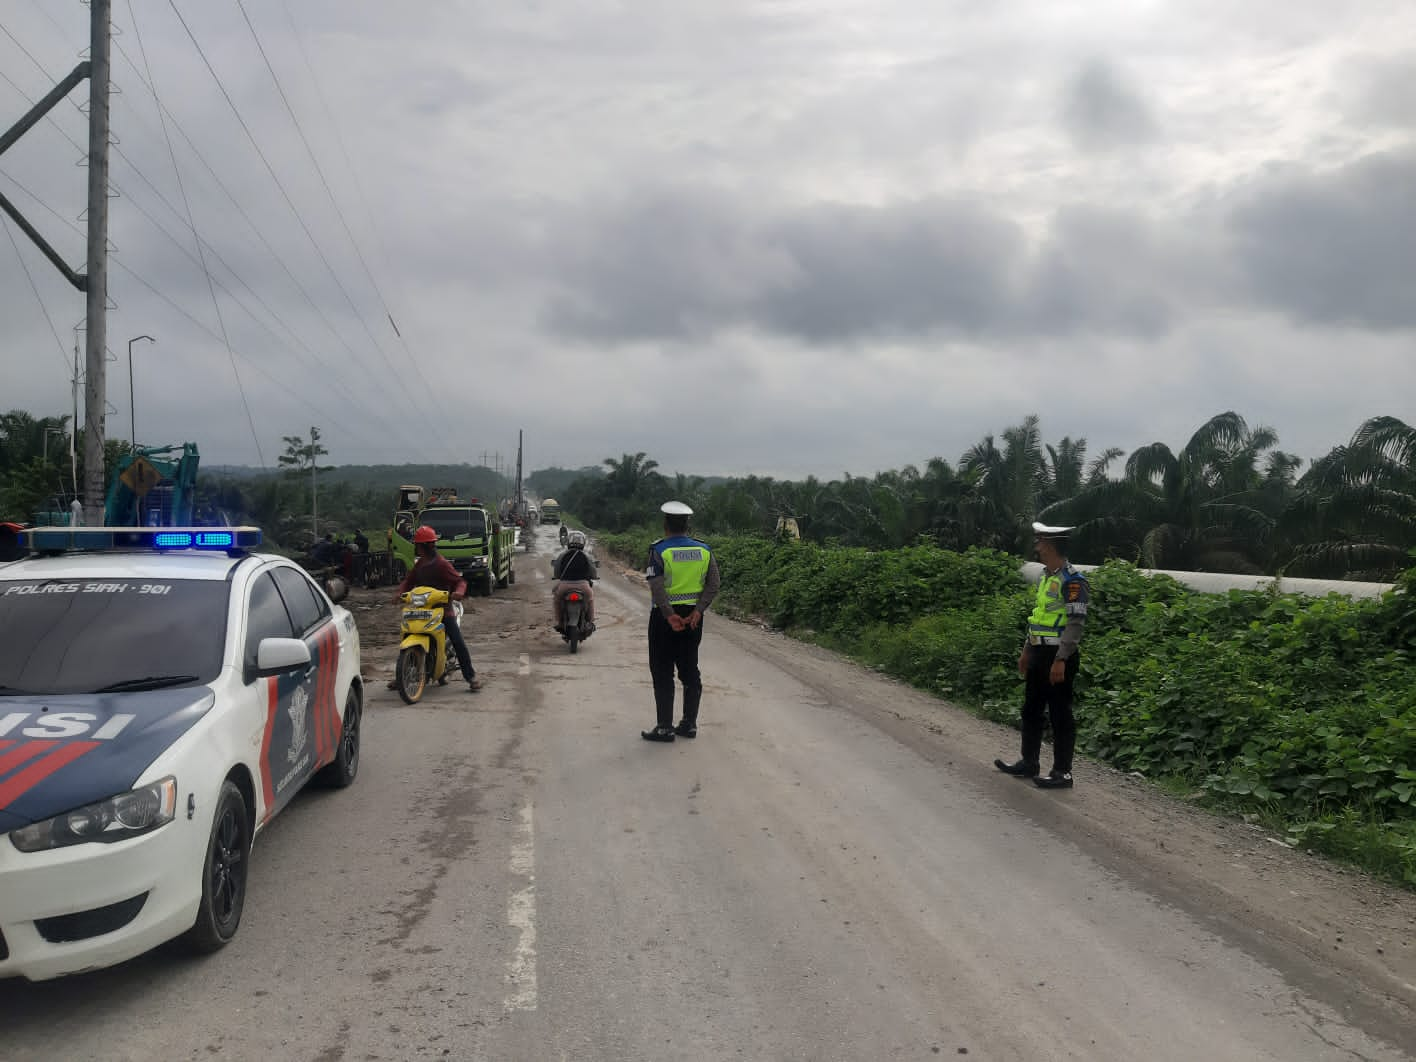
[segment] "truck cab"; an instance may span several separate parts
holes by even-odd
[[[515,581],[512,559],[515,536],[514,529],[504,526],[480,500],[475,498],[461,499],[451,488],[435,488],[425,496],[419,488],[402,487],[397,504],[418,503],[426,496],[427,502],[416,508],[399,508],[395,514],[395,526],[389,533],[390,550],[406,570],[414,567],[415,555],[411,539],[413,530],[419,526],[429,526],[439,535],[435,547],[467,581],[469,591],[489,595],[497,588],[504,588]]]

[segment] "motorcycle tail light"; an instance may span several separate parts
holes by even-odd
[[[580,601],[581,597],[579,593],[572,592],[572,593],[568,595],[567,599],[571,601]]]

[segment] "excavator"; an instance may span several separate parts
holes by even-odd
[[[191,526],[194,522],[194,508],[199,456],[196,443],[185,443],[180,445],[141,447],[119,458],[107,490],[102,521],[89,514],[86,522],[112,527]],[[68,526],[74,517],[69,496],[54,495],[37,511],[29,515],[34,526]]]
[[[197,444],[188,442],[178,446],[140,447],[118,460],[107,495],[103,522],[105,526],[131,527],[146,526],[192,526],[199,457]]]

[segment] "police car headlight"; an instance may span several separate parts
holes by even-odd
[[[157,782],[10,832],[11,842],[22,852],[36,852],[90,842],[110,843],[135,837],[153,830],[171,821],[175,816],[177,793],[175,778],[167,777]]]

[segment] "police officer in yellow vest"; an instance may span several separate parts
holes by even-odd
[[[1087,614],[1089,591],[1085,577],[1068,562],[1065,555],[1071,527],[1054,527],[1033,522],[1036,553],[1044,568],[1038,587],[1035,606],[1028,619],[1028,634],[1018,662],[1018,671],[1027,681],[1022,714],[1021,758],[1015,762],[994,761],[997,769],[1015,776],[1031,778],[1041,788],[1070,788],[1073,784],[1071,772],[1075,741],[1075,724],[1072,707],[1073,685],[1079,664],[1078,648]],[[1039,777],[1044,711],[1049,714],[1053,735],[1053,766],[1049,775]]]
[[[677,737],[696,738],[698,712],[702,694],[702,682],[698,662],[703,617],[716,595],[720,581],[717,563],[708,545],[687,535],[692,510],[682,502],[670,501],[662,505],[665,537],[652,544],[645,573],[653,601],[648,627],[649,662],[658,718],[654,729],[640,732],[645,740],[670,743]],[[675,669],[684,689],[683,717],[676,727],[673,722]]]

